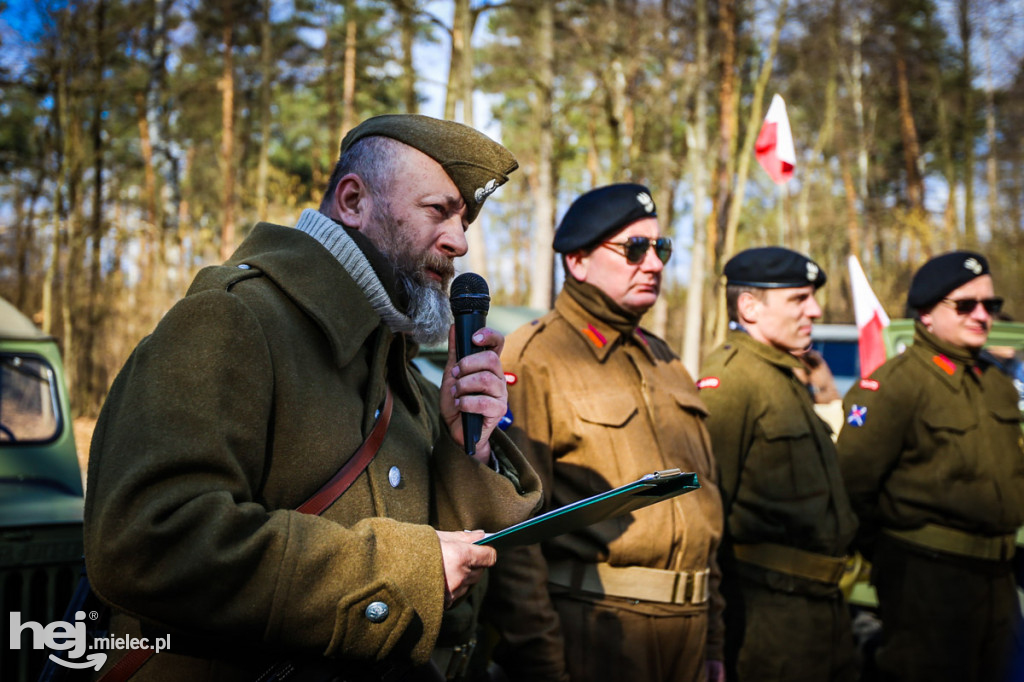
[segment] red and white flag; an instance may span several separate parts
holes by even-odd
[[[755,154],[758,161],[776,184],[783,184],[792,178],[796,162],[793,138],[784,100],[780,95],[775,94],[769,108],[755,144]]]
[[[858,329],[861,377],[865,378],[886,361],[886,355],[882,330],[889,325],[890,320],[872,289],[856,256],[850,255],[848,261],[856,324]]]

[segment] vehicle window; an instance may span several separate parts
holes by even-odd
[[[21,442],[38,442],[51,440],[57,436],[60,423],[58,396],[53,368],[42,358],[37,356],[14,354],[0,354],[0,443]]]
[[[837,389],[841,396],[860,378],[860,363],[857,339],[852,340],[815,340],[812,345],[814,349],[820,353],[825,360],[835,379]]]

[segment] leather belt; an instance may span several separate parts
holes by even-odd
[[[1008,561],[1013,558],[1016,550],[1016,535],[983,536],[934,524],[925,524],[923,527],[911,530],[883,529],[884,533],[910,544],[942,552],[979,559],[995,561]]]
[[[835,557],[811,552],[783,545],[769,543],[734,545],[734,555],[737,560],[783,574],[838,586],[845,569],[846,557]]]
[[[708,601],[710,585],[710,569],[691,571],[675,571],[635,566],[617,567],[604,563],[599,564],[570,561],[550,562],[548,579],[549,583],[593,594],[618,597],[642,601],[676,604],[702,605]]]

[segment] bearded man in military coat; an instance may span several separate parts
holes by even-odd
[[[457,361],[450,352],[440,392],[410,364],[418,343],[444,341],[451,322],[446,293],[455,258],[467,252],[465,232],[488,195],[518,166],[508,150],[467,126],[418,115],[369,118],[348,134],[319,211],[305,210],[294,228],[257,224],[228,262],[201,271],[186,295],[137,347],[114,383],[97,425],[90,458],[85,516],[86,563],[96,593],[114,608],[113,635],[172,634],[170,650],[153,655],[133,674],[132,680],[255,680],[284,657],[325,671],[321,679],[358,680],[400,679],[430,659],[447,609],[457,604],[495,558],[495,550],[472,544],[484,534],[527,518],[539,502],[538,478],[511,442],[495,427],[508,408],[499,333],[484,327],[473,340],[483,350]],[[389,387],[394,399],[390,424],[377,455],[346,492],[319,517],[295,510],[345,464],[376,423]],[[482,436],[472,457],[464,453],[460,411],[483,414]]]

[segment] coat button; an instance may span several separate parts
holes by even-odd
[[[247,264],[243,263],[237,266],[238,269],[247,270],[251,268],[251,266]]]
[[[365,610],[365,615],[368,620],[374,623],[380,623],[387,619],[389,612],[389,607],[384,602],[378,601],[374,601],[367,606]]]
[[[388,475],[388,479],[390,484],[392,488],[397,488],[401,485],[402,478],[400,469],[396,466],[392,466],[389,470]]]

